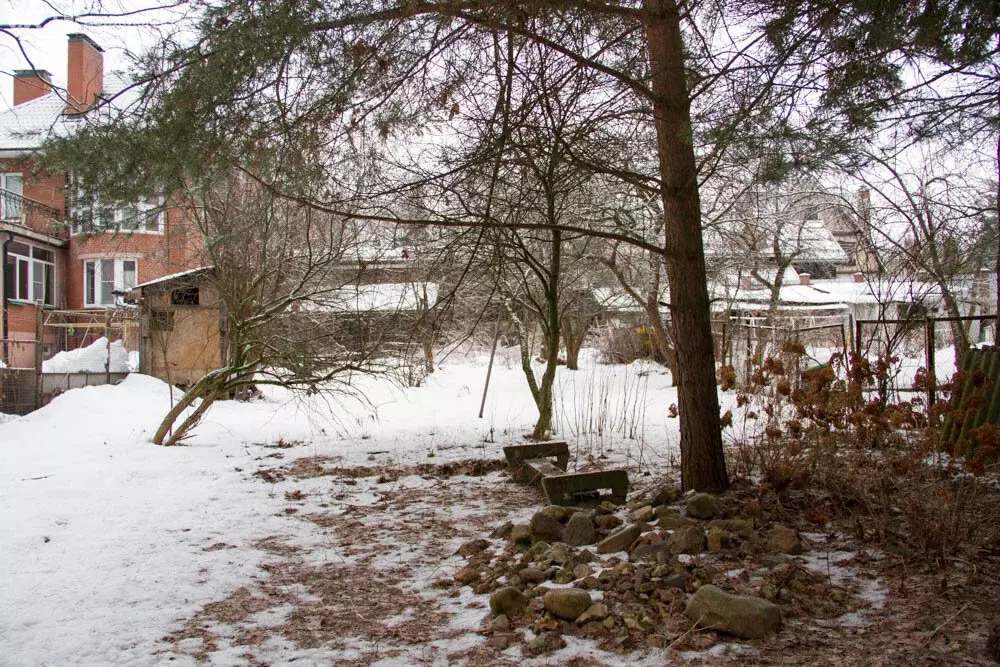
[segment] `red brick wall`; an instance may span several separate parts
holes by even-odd
[[[93,104],[97,95],[103,92],[103,56],[100,50],[87,38],[81,35],[70,35],[68,46],[67,90],[69,98],[68,111],[73,112],[80,112],[85,110]]]
[[[135,233],[112,233],[71,237],[66,278],[66,300],[68,309],[84,308],[84,262],[91,259],[106,258],[133,258],[137,260],[138,284],[170,274],[201,266],[201,244],[197,241],[200,237],[184,217],[179,210],[169,210],[167,216],[163,234]]]
[[[14,79],[13,94],[13,104],[16,106],[46,94],[51,91],[51,84],[49,80],[41,77],[37,74],[33,74],[15,75]]]
[[[60,238],[66,238],[68,234],[65,224],[60,224],[65,212],[65,175],[61,173],[53,174],[35,173],[36,166],[30,159],[0,159],[0,173],[21,173],[23,178],[23,196],[39,203],[56,209],[59,220],[55,225],[47,213],[27,207],[24,211],[27,226],[35,231]]]

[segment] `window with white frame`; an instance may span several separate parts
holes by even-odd
[[[116,305],[116,292],[123,293],[133,289],[137,284],[137,259],[95,259],[84,261],[84,303],[85,307]]]
[[[12,241],[7,247],[7,261],[4,271],[4,284],[7,298],[34,302],[41,301],[47,305],[55,305],[55,254],[53,250]]]
[[[139,233],[162,233],[164,214],[162,199],[157,197],[148,197],[134,203],[113,205],[102,202],[99,197],[86,198],[81,195],[78,199],[79,204],[74,209],[72,230],[74,234],[112,232]]]
[[[2,195],[0,205],[0,214],[3,220],[20,220],[22,211],[23,185],[23,176],[19,173],[2,173],[0,176],[0,195]]]

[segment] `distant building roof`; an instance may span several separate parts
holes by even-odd
[[[849,259],[843,248],[823,221],[815,220],[792,220],[770,226],[767,220],[752,222],[736,221],[704,229],[705,250],[707,258],[729,258],[741,261],[774,259],[773,241],[776,234],[781,253],[787,257],[793,257],[795,262],[817,261],[835,263],[846,263]]]
[[[298,302],[299,309],[307,312],[346,313],[412,311],[434,306],[438,299],[439,287],[437,283],[419,283],[386,283],[350,285]]]

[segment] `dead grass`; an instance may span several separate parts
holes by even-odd
[[[287,500],[305,504],[309,510],[288,516],[290,521],[308,521],[324,531],[337,555],[332,561],[318,565],[287,536],[275,535],[255,542],[252,547],[267,554],[258,585],[241,588],[222,599],[205,605],[165,639],[176,653],[185,653],[202,662],[226,645],[247,647],[243,657],[250,664],[267,664],[267,641],[277,638],[304,649],[323,649],[338,654],[337,664],[366,664],[386,658],[407,662],[425,652],[431,661],[441,655],[426,648],[431,641],[452,639],[469,631],[449,628],[451,614],[441,609],[441,600],[454,595],[451,588],[435,589],[432,584],[443,575],[450,580],[451,571],[440,572],[440,563],[454,553],[454,539],[473,539],[504,521],[510,509],[538,504],[539,491],[484,476],[503,467],[502,461],[467,460],[444,464],[421,464],[397,470],[381,466],[348,468],[336,466],[336,458],[299,459],[287,466],[258,471],[255,475],[268,483],[330,477],[331,494],[339,496],[338,489],[351,490],[351,481],[374,477],[380,500],[374,504],[353,505],[291,490],[284,495]],[[499,664],[495,652],[458,651],[449,659],[474,665]],[[413,474],[438,483],[413,489],[393,483]],[[260,622],[259,612],[278,610],[277,621]],[[191,651],[190,639],[200,639],[200,647]],[[450,483],[458,475],[471,476],[460,483]]]
[[[310,522],[329,540],[330,560],[321,564],[289,536],[274,535],[251,545],[267,554],[258,582],[205,605],[165,639],[174,655],[183,653],[205,662],[226,646],[242,646],[245,664],[261,665],[273,662],[273,639],[306,650],[322,650],[332,663],[361,665],[388,659],[404,665],[446,660],[451,665],[513,665],[484,641],[471,648],[448,650],[439,645],[469,631],[450,628],[458,588],[451,579],[455,566],[440,567],[454,553],[456,542],[482,537],[508,519],[511,512],[544,503],[538,489],[517,485],[500,476],[455,478],[500,468],[501,462],[461,462],[443,465],[427,464],[395,470],[383,466],[344,468],[331,459],[298,462],[269,472],[288,481],[329,477],[329,491],[287,496],[303,509],[286,520]],[[880,550],[871,530],[856,531],[854,515],[833,516],[821,497],[790,484],[781,490],[757,485],[736,486],[728,502],[763,523],[778,520],[808,532],[836,535],[836,540],[813,543],[813,553],[852,553],[851,558],[833,557],[830,565],[853,569],[855,577],[843,587],[797,561],[773,584],[790,590],[783,630],[763,640],[739,643],[740,652],[727,655],[707,650],[734,641],[711,631],[691,631],[679,608],[669,607],[651,641],[603,642],[609,660],[576,658],[564,664],[599,665],[650,655],[679,662],[683,651],[689,664],[805,664],[828,665],[881,664],[988,664],[987,634],[1000,617],[1000,554],[981,553],[969,560],[956,555],[941,563]],[[741,568],[754,572],[765,566],[755,552],[735,553],[704,569],[703,575],[740,591],[741,583],[731,573]],[[864,582],[877,578],[888,592],[884,607],[870,606],[860,595]],[[978,522],[1000,505],[1000,495],[994,490],[978,498],[974,510]],[[365,486],[365,494],[378,494],[373,504],[350,504],[354,487],[361,478],[375,478]],[[432,483],[413,488],[397,481],[416,474]],[[745,593],[760,594],[759,584],[747,579]]]

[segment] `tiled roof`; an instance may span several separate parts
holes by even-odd
[[[772,259],[774,255],[772,247],[775,234],[783,254],[795,257],[796,262],[813,261],[822,261],[834,263],[846,263],[848,258],[842,248],[826,225],[821,220],[790,220],[780,224],[768,220],[746,221],[730,221],[718,227],[704,229],[705,255],[710,258],[727,258],[745,260]]]
[[[49,136],[65,136],[74,131],[82,121],[81,116],[65,115],[66,102],[64,90],[52,92],[6,110],[0,113],[0,151],[21,151],[37,149]],[[109,74],[105,78],[105,92],[110,95],[119,94],[126,86],[124,80],[117,75]],[[115,102],[115,107],[122,107],[119,97]]]
[[[42,96],[14,107],[0,114],[0,150],[28,150],[36,148],[49,136],[62,134],[79,120],[69,120],[63,113],[67,103],[56,93],[51,92]]]

